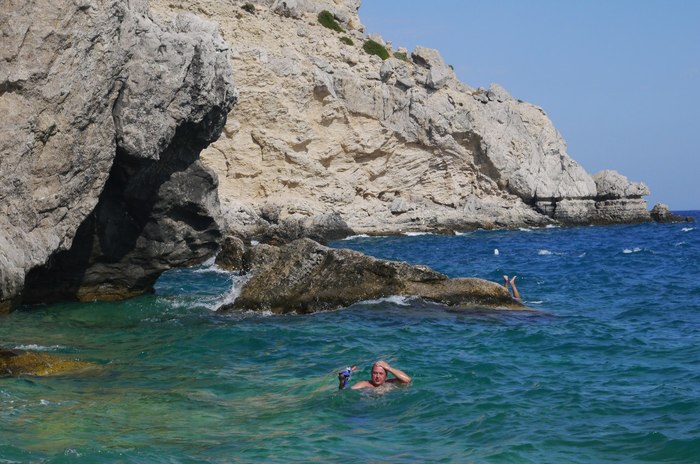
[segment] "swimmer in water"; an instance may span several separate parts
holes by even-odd
[[[373,364],[372,369],[371,380],[364,380],[356,383],[351,387],[352,389],[373,388],[377,388],[387,384],[408,384],[412,381],[411,377],[399,369],[392,367],[386,362],[380,360]],[[395,378],[386,378],[390,372]]]
[[[513,297],[516,301],[521,302],[521,298],[515,283],[517,276],[513,276],[513,277],[509,279],[508,275],[504,275],[504,286],[506,289],[511,288],[513,293]]]

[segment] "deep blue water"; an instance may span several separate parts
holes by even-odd
[[[508,311],[470,312],[399,298],[358,304],[346,309],[305,316],[276,316],[252,313],[219,314],[211,310],[235,295],[236,278],[212,268],[178,270],[161,277],[155,294],[117,303],[67,304],[27,308],[0,319],[0,345],[33,349],[95,363],[95,368],[73,376],[0,378],[0,462],[299,462],[341,460],[348,462],[629,463],[646,462],[697,463],[700,449],[700,227],[696,224],[641,225],[471,232],[452,237],[429,235],[406,237],[360,238],[333,243],[381,257],[426,264],[451,276],[475,276],[501,282],[504,274],[515,275],[526,304],[541,311],[527,314]],[[413,376],[413,384],[381,395],[337,390],[336,371],[350,363],[361,367],[354,380],[368,377],[371,362],[382,357]]]

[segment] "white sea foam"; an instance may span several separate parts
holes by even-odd
[[[341,240],[352,240],[360,238],[369,238],[370,236],[366,234],[359,234],[357,235],[352,235],[344,238]]]
[[[541,249],[539,250],[538,251],[538,255],[544,256],[548,255],[552,255],[553,253],[550,251],[545,249]]]
[[[435,235],[431,232],[404,232],[403,235],[408,236],[414,236],[431,235]]]
[[[628,254],[635,253],[642,251],[642,249],[638,247],[636,247],[632,249],[626,248],[623,251],[624,254]]]
[[[533,229],[531,228],[521,228],[523,227],[519,228],[520,231],[525,232],[533,232]]]
[[[688,232],[694,230],[694,227],[685,227],[681,229],[683,232]]]
[[[225,274],[229,274],[232,272],[231,271],[224,269],[220,268],[217,264],[211,263],[208,267],[204,267],[196,268],[192,269],[192,272],[197,273],[212,273]]]
[[[496,250],[495,248],[493,254],[497,256],[501,253],[499,251],[496,247]]]
[[[401,306],[410,306],[410,302],[416,298],[411,296],[392,295],[392,296],[383,297],[378,299],[366,300],[362,301],[362,303],[367,304],[371,304],[390,303],[395,304]]]
[[[33,344],[24,344],[22,345],[18,345],[13,348],[20,350],[37,351],[54,351],[66,348],[60,345],[44,346]]]
[[[250,275],[241,276],[231,275],[231,280],[232,284],[230,290],[220,298],[217,299],[209,303],[204,304],[205,308],[215,311],[225,305],[233,304],[238,296],[239,296],[242,288],[245,283],[250,277]]]
[[[544,227],[548,229],[553,228],[560,228],[560,226],[551,224],[549,224]]]
[[[582,258],[586,256],[586,252],[581,253],[579,256],[578,254],[578,258]]]

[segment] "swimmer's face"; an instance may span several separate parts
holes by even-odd
[[[376,387],[381,385],[385,383],[387,375],[385,369],[379,366],[375,365],[372,368],[372,384]]]

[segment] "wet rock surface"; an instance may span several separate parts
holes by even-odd
[[[69,374],[83,371],[96,367],[93,364],[47,353],[17,350],[0,349],[0,377],[11,376],[22,376],[26,375],[41,376]]]
[[[278,313],[298,312],[307,313],[344,307],[360,301],[396,295],[415,296],[456,307],[495,307],[522,308],[501,285],[481,279],[471,278],[451,279],[424,266],[413,266],[400,262],[376,259],[351,250],[327,248],[309,239],[301,239],[280,247],[261,244],[251,248],[245,255],[244,269],[250,276],[234,303],[221,308],[224,312],[239,309],[268,310]]]

